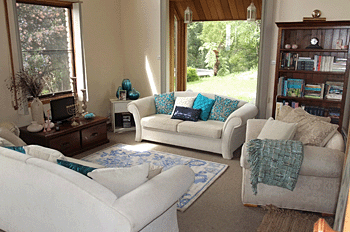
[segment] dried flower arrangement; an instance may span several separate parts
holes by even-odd
[[[24,97],[27,98],[27,96],[31,96],[35,98],[39,97],[41,94],[45,86],[45,73],[36,71],[35,68],[29,68],[27,69],[21,69],[14,77],[10,77],[7,81],[7,88],[14,94],[17,90],[17,93],[19,89],[22,90],[23,96],[19,95],[21,94],[16,94],[17,100],[21,101],[20,100]]]

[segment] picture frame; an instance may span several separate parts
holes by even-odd
[[[120,90],[119,93],[119,100],[126,100],[127,92],[126,90]]]

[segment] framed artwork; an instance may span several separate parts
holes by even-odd
[[[119,93],[119,100],[126,100],[127,92],[126,90],[120,90]]]

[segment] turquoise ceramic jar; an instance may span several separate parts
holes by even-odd
[[[130,100],[134,100],[138,99],[140,95],[139,91],[138,91],[134,88],[132,88],[132,90],[128,92],[128,97]]]

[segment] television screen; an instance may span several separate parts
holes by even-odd
[[[73,108],[67,106],[71,106],[74,105],[74,97],[72,96],[68,97],[52,100],[50,101],[51,113],[52,120],[53,122],[57,122],[64,121],[72,117],[72,113],[75,111],[72,112]]]

